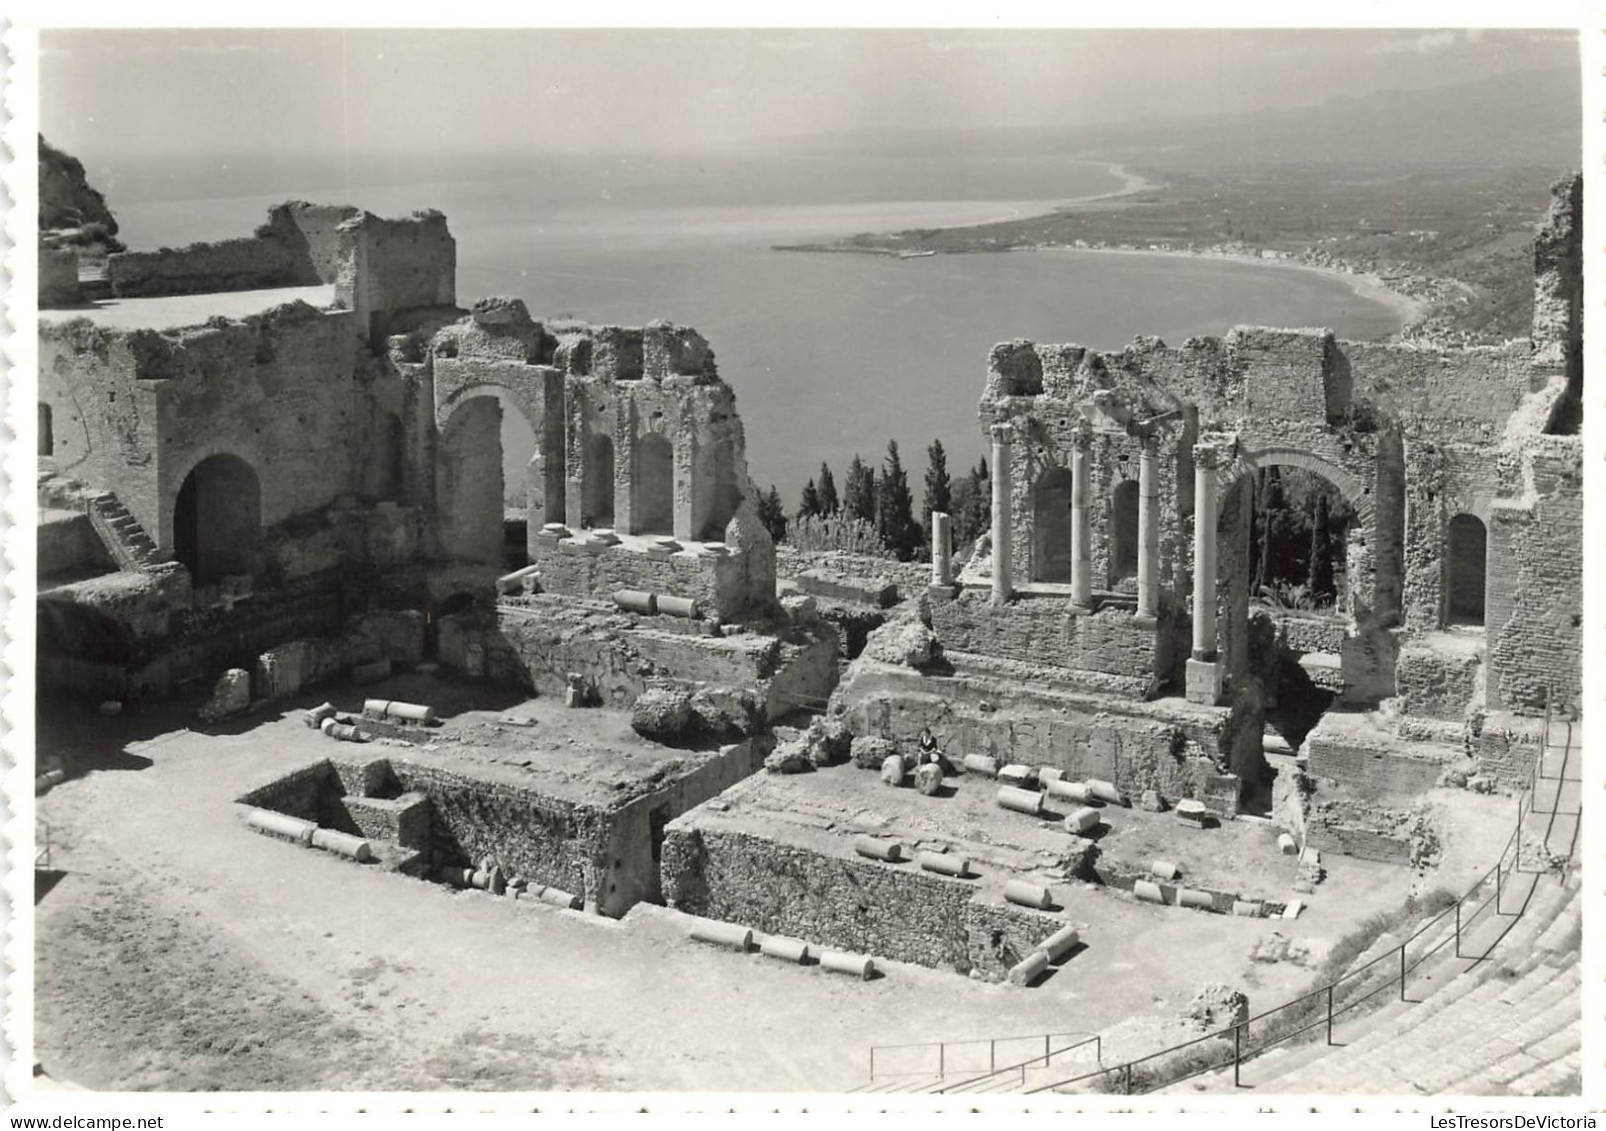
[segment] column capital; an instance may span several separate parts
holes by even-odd
[[[989,425],[988,429],[992,442],[996,444],[1009,444],[1013,442],[1016,434],[1015,426],[1010,422],[996,422]]]
[[[1091,424],[1084,420],[1075,428],[1070,437],[1072,447],[1076,452],[1085,453],[1090,451],[1093,443],[1093,430]]]
[[[1210,470],[1219,469],[1226,461],[1226,454],[1218,443],[1211,441],[1196,444],[1193,449],[1194,462],[1197,467]]]

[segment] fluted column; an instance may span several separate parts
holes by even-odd
[[[1091,537],[1089,509],[1090,489],[1090,454],[1092,443],[1091,426],[1084,422],[1072,436],[1073,455],[1072,466],[1072,604],[1079,609],[1089,609],[1091,605],[1092,584]]]
[[[1218,468],[1221,454],[1214,445],[1202,444],[1194,447],[1195,503],[1195,527],[1192,629],[1192,652],[1186,666],[1186,696],[1190,701],[1213,704],[1220,702],[1223,682],[1217,655],[1216,622]]]
[[[1012,593],[1012,559],[1011,502],[1012,446],[1013,428],[1007,424],[996,424],[991,427],[992,495],[991,535],[992,539],[992,586],[993,600],[998,603],[1008,602]]]
[[[1155,618],[1158,612],[1159,550],[1159,500],[1157,476],[1157,439],[1152,435],[1143,437],[1139,463],[1139,538],[1137,571],[1138,601],[1137,613],[1140,617]]]

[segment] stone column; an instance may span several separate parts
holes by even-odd
[[[1157,477],[1157,441],[1154,435],[1143,437],[1139,463],[1139,540],[1137,573],[1138,595],[1137,616],[1150,619],[1157,617],[1159,580],[1159,499]]]
[[[949,515],[943,512],[933,511],[930,516],[930,537],[932,560],[932,585],[945,587],[953,585],[951,552],[951,520]]]
[[[992,592],[994,603],[1006,603],[1012,595],[1011,497],[1012,453],[1013,428],[1007,424],[996,424],[991,427],[992,493],[991,537],[992,541]]]
[[[1201,444],[1194,447],[1195,505],[1195,529],[1192,628],[1192,654],[1186,665],[1186,698],[1190,701],[1216,705],[1221,699],[1222,679],[1217,654],[1216,627],[1217,553],[1217,471],[1221,454],[1214,446]]]
[[[1090,452],[1092,444],[1091,428],[1085,421],[1072,436],[1073,449],[1072,472],[1072,603],[1077,610],[1090,610],[1092,587],[1091,540],[1089,508],[1090,490]]]

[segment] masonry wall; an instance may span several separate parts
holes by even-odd
[[[946,649],[1009,659],[1037,667],[1055,667],[1103,672],[1139,681],[1135,691],[1141,695],[1154,687],[1164,665],[1159,664],[1160,641],[1171,632],[1170,618],[1162,617],[1157,625],[1142,625],[1131,611],[1115,608],[1088,615],[1073,615],[1069,598],[1024,595],[1005,607],[992,605],[989,594],[967,590],[950,600],[937,595],[929,598],[932,628]]]
[[[662,595],[697,599],[705,617],[736,618],[748,607],[748,588],[743,559],[735,555],[711,555],[692,550],[659,555],[623,545],[608,546],[593,552],[575,540],[554,544],[552,539],[537,538],[531,556],[531,564],[539,567],[543,591],[573,596],[606,598],[621,589],[642,590]]]
[[[853,733],[886,737],[913,754],[922,730],[929,728],[955,763],[971,752],[993,756],[1000,762],[1056,767],[1074,781],[1092,777],[1112,781],[1133,797],[1153,788],[1170,801],[1195,796],[1233,751],[1226,710],[1200,711],[1197,718],[1114,712],[1111,700],[1065,694],[1036,696],[1016,688],[1007,711],[995,710],[1006,688],[977,681],[942,679],[927,688],[895,672],[873,673],[862,668],[833,700],[842,704]]]
[[[1489,529],[1488,672],[1487,695],[1489,706],[1531,714],[1542,714],[1548,689],[1555,689],[1557,710],[1576,710],[1581,704],[1583,557],[1582,467],[1580,443],[1576,437],[1544,437],[1529,454],[1533,496],[1493,507]]]
[[[703,828],[681,821],[672,824],[663,854],[664,895],[671,906],[687,913],[741,924],[762,932],[785,935],[836,948],[1001,980],[1007,969],[1065,923],[1056,916],[981,902],[974,883],[917,871],[910,865],[892,865],[834,854],[738,832]]]

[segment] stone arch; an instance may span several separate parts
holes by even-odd
[[[1072,542],[1072,524],[1073,477],[1069,468],[1051,464],[1040,473],[1032,489],[1032,537],[1031,580],[1047,582],[1067,582],[1071,580],[1073,559]]]
[[[613,438],[606,433],[598,431],[588,435],[585,449],[584,492],[582,503],[583,513],[580,525],[587,528],[611,527],[614,520],[615,461]]]
[[[633,493],[631,517],[632,533],[672,535],[674,528],[674,454],[672,441],[660,432],[650,431],[639,437],[634,446],[631,484]]]
[[[1129,577],[1135,578],[1137,573],[1140,534],[1139,521],[1139,481],[1128,478],[1116,483],[1111,494],[1109,530],[1109,580],[1111,587]]]
[[[1334,484],[1355,512],[1357,525],[1371,528],[1374,516],[1374,507],[1369,488],[1361,480],[1338,464],[1307,450],[1292,447],[1272,446],[1254,450],[1240,449],[1238,460],[1225,463],[1220,473],[1222,494],[1240,478],[1252,471],[1272,466],[1295,466],[1314,473]]]
[[[1487,526],[1477,514],[1462,512],[1450,517],[1446,527],[1444,562],[1444,623],[1482,626],[1485,622],[1487,571]]]
[[[262,528],[262,497],[259,477],[251,463],[232,453],[217,453],[199,460],[184,478],[173,503],[173,557],[189,570],[195,585],[211,585],[227,576],[253,573]]]

